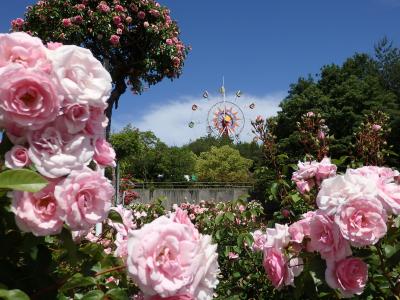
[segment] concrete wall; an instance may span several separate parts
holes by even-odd
[[[166,197],[164,204],[165,208],[170,208],[174,203],[179,204],[183,202],[198,203],[202,200],[213,201],[218,202],[234,200],[240,197],[249,193],[249,188],[219,188],[181,189],[162,189],[158,188],[151,192],[149,189],[135,189],[135,191],[139,193],[141,197],[137,201],[143,203],[149,203],[160,197]]]

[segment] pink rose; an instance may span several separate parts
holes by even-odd
[[[253,239],[252,251],[261,251],[265,248],[264,247],[266,240],[266,234],[264,234],[261,230],[257,230],[252,233]]]
[[[304,238],[310,236],[310,230],[311,232],[310,223],[315,214],[315,212],[311,211],[304,214],[302,219],[290,225],[288,231],[290,235],[291,241],[295,242],[296,243],[302,243]]]
[[[195,299],[192,295],[188,294],[183,294],[185,295],[177,295],[169,297],[164,298],[159,296],[159,295],[148,297],[145,298],[145,300],[195,300]]]
[[[29,157],[39,172],[46,177],[54,178],[64,176],[68,174],[73,170],[78,170],[82,168],[82,166],[89,164],[93,156],[94,152],[89,138],[82,134],[70,135],[61,131],[49,124],[49,126],[37,131],[28,132],[28,141],[30,146],[28,152]]]
[[[296,184],[298,191],[303,194],[309,192],[315,184],[315,182],[314,178],[316,174],[318,166],[318,163],[315,161],[311,162],[299,162],[298,165],[298,170],[294,172],[292,176],[292,179]]]
[[[148,28],[150,26],[149,22],[145,21],[143,24],[144,28]]]
[[[58,42],[48,42],[47,44],[47,48],[50,50],[54,50],[62,46],[63,46],[63,44]]]
[[[191,221],[188,215],[187,211],[182,210],[181,208],[177,207],[174,213],[172,213],[170,217],[172,221],[178,223],[186,225],[192,230],[193,236],[197,239],[199,239],[200,235],[198,231],[195,227],[193,223]]]
[[[382,127],[381,126],[377,124],[373,124],[372,127],[372,128],[374,131],[378,131],[381,130]]]
[[[349,298],[354,296],[354,294],[358,295],[362,294],[368,278],[368,265],[358,258],[350,257],[334,263],[329,263],[325,273],[325,278],[327,283],[331,288],[335,289],[339,289],[343,297]]]
[[[290,240],[290,235],[288,229],[289,229],[287,224],[283,225],[276,223],[274,228],[267,228],[266,231],[266,241],[264,245],[265,248],[270,248],[272,247],[278,249],[282,249],[284,248],[289,244]]]
[[[33,37],[28,34],[24,32],[16,32],[9,34],[0,34],[0,68],[4,67],[9,64],[19,64],[27,68],[38,68],[44,71],[50,69],[50,63],[47,59],[46,53],[46,49],[39,38]]]
[[[389,214],[390,213],[398,215],[400,214],[400,185],[397,183],[391,182],[393,183],[381,184],[378,185],[379,195],[378,199],[380,200],[383,206]]]
[[[309,112],[305,115],[308,117],[313,117],[315,115],[314,112]]]
[[[132,17],[128,16],[125,20],[129,25],[133,20]]]
[[[13,192],[12,210],[15,215],[16,222],[19,228],[23,231],[32,233],[37,236],[41,236],[57,234],[61,232],[63,225],[63,218],[65,213],[60,202],[54,197],[54,189],[57,182],[55,181],[49,183],[46,187],[37,193],[19,192]]]
[[[72,45],[64,45],[52,51],[49,51],[48,55],[52,62],[54,67],[54,72],[53,76],[57,79],[61,86],[64,97],[70,101],[86,105],[101,107],[104,109],[111,92],[112,87],[111,82],[112,80],[110,75],[100,62],[92,54],[90,50]]]
[[[169,297],[181,294],[191,294],[195,295],[196,299],[208,299],[197,297],[205,291],[209,295],[209,290],[217,281],[216,277],[217,273],[216,249],[216,245],[211,245],[211,237],[202,235],[200,240],[194,237],[192,230],[187,225],[174,222],[169,218],[162,216],[152,222],[143,226],[140,230],[135,230],[130,233],[128,244],[128,256],[127,260],[128,274],[133,278],[145,295],[151,296],[158,295],[162,297]]]
[[[309,250],[319,252],[322,258],[327,260],[334,261],[340,260],[352,254],[349,242],[345,240],[341,234],[339,227],[334,222],[332,217],[327,215],[320,211],[317,211],[311,221],[310,226],[310,239]]]
[[[95,152],[93,158],[96,162],[98,164],[103,167],[109,166],[114,167],[116,166],[115,160],[116,154],[114,150],[110,144],[104,139],[100,138],[96,140],[95,145]]]
[[[110,43],[114,45],[115,45],[119,44],[120,40],[120,37],[117,35],[111,35],[110,39]]]
[[[47,75],[41,72],[26,69],[17,65],[13,65],[0,72],[0,121],[6,124],[15,124],[21,127],[29,127],[29,129],[38,129],[55,119],[59,111],[61,100],[58,94],[58,88],[50,79]]]
[[[173,45],[173,41],[170,39],[166,39],[166,44],[169,45]]]
[[[102,137],[104,136],[105,128],[107,127],[108,121],[108,120],[104,113],[104,108],[101,107],[89,106],[90,116],[85,128],[84,131],[87,134],[96,137]]]
[[[110,226],[122,234],[127,236],[130,231],[136,229],[136,225],[133,221],[133,214],[131,209],[127,209],[122,206],[123,205],[119,205],[115,207],[110,207],[112,208],[110,209],[115,211],[120,215],[122,219],[122,223],[116,222],[114,222],[109,219],[107,221],[109,226]]]
[[[323,180],[327,178],[333,177],[336,175],[336,171],[337,169],[336,165],[332,164],[330,158],[325,157],[318,165],[317,170],[315,175],[317,182],[318,185],[320,185]]]
[[[237,253],[233,252],[229,252],[228,254],[228,258],[231,260],[235,260],[240,257],[239,256]]]
[[[114,194],[114,189],[109,180],[97,172],[86,167],[79,171],[74,171],[65,179],[56,186],[54,194],[57,199],[64,210],[66,211],[65,222],[70,226],[71,230],[82,230],[87,229],[98,223],[103,221],[107,216],[111,205],[111,201]]]
[[[359,247],[376,244],[386,233],[387,229],[386,223],[387,219],[387,214],[379,201],[374,198],[360,196],[351,199],[339,206],[338,210],[335,216],[335,222],[339,227],[344,238],[350,241],[353,246]]]
[[[117,12],[121,12],[125,11],[125,8],[122,6],[118,4],[116,6],[115,4],[115,9]]]
[[[375,182],[373,179],[355,174],[351,174],[348,169],[345,175],[340,175],[326,179],[322,182],[321,187],[316,200],[319,209],[330,215],[334,215],[336,212],[338,207],[349,199],[356,196],[361,195],[369,197],[376,197],[378,190]]]
[[[62,21],[62,23],[64,27],[68,27],[72,26],[72,20],[69,18],[64,18]]]
[[[17,18],[13,20],[12,21],[11,23],[13,27],[15,27],[19,28],[23,26],[25,22],[22,18]]]
[[[117,25],[121,23],[122,21],[121,17],[119,16],[114,16],[113,19],[114,24]]]
[[[285,256],[281,251],[275,248],[268,248],[264,250],[263,266],[268,278],[271,282],[274,287],[279,290],[284,286],[290,285],[294,286],[294,277],[298,276],[303,270],[302,263],[303,263],[301,258],[293,258],[289,260]]]
[[[140,19],[144,19],[146,15],[145,12],[141,11],[140,10],[137,14],[137,17]]]
[[[90,118],[90,108],[88,105],[66,101],[63,106],[61,112],[62,110],[62,115],[57,119],[57,123],[64,126],[66,131],[70,134],[75,134],[85,129]]]
[[[11,169],[18,168],[22,168],[30,164],[30,160],[28,156],[28,151],[25,147],[17,145],[12,147],[12,149],[5,154],[5,165],[6,167]]]

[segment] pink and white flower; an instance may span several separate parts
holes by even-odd
[[[100,138],[96,140],[95,145],[95,150],[93,158],[96,162],[99,165],[103,167],[109,166],[114,167],[116,166],[115,160],[116,156],[116,154],[114,150],[110,144],[104,139]]]
[[[107,216],[111,205],[111,201],[114,194],[114,189],[108,179],[107,179],[99,173],[88,168],[83,168],[82,170],[74,171],[65,179],[56,186],[54,194],[56,198],[66,213],[65,218],[66,224],[70,226],[71,230],[81,230],[90,228],[95,224],[103,221]]]
[[[63,225],[63,219],[65,215],[65,211],[63,208],[63,203],[61,203],[65,199],[61,199],[61,202],[54,196],[54,191],[57,181],[51,181],[46,187],[37,193],[21,192],[17,191],[13,192],[12,210],[15,215],[15,219],[18,226],[22,231],[31,232],[37,236],[41,236],[57,234],[61,232]]]
[[[30,164],[30,160],[28,156],[28,151],[26,148],[22,146],[17,145],[12,147],[12,149],[5,154],[5,165],[6,167],[11,169],[18,168],[22,168],[29,165]]]

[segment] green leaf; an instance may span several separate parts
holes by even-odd
[[[0,289],[0,298],[6,300],[29,300],[30,298],[25,293],[20,290],[14,289],[16,290],[8,290]]]
[[[223,218],[223,214],[218,214],[215,219],[215,222],[218,226],[220,224]]]
[[[81,274],[79,273],[74,275],[59,289],[62,291],[68,291],[68,290],[80,287],[86,287],[95,285],[96,283],[95,279],[91,277],[85,277]]]
[[[110,290],[106,293],[106,297],[107,295],[109,299],[114,300],[123,300],[128,299],[128,296],[126,290],[121,288],[115,288]]]
[[[109,219],[114,222],[117,223],[123,223],[123,221],[121,215],[116,211],[112,209],[111,209],[109,213],[108,218]]]
[[[226,218],[229,220],[233,222],[235,218],[234,214],[232,212],[229,212],[225,213]]]
[[[30,192],[37,192],[44,188],[48,183],[42,176],[37,173],[27,169],[15,169],[9,170],[0,173],[0,189],[9,189]]]
[[[94,290],[85,294],[81,299],[82,300],[102,300],[104,295],[104,293],[102,291],[98,290]]]

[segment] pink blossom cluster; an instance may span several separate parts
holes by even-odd
[[[49,180],[49,186],[37,193],[14,192],[12,209],[16,216],[17,223],[22,230],[31,232],[36,235],[56,234],[62,230],[63,221],[73,230],[87,229],[106,218],[114,192],[111,183],[97,171],[93,171],[87,167],[93,159],[99,168],[114,165],[115,153],[111,146],[104,140],[104,131],[108,121],[104,114],[111,91],[111,77],[98,60],[95,59],[90,51],[76,46],[51,43],[47,49],[40,40],[22,32],[7,34],[0,34],[0,126],[14,145],[5,155],[5,166],[12,169],[33,166],[40,173]]]
[[[298,221],[289,226],[288,230],[290,237],[291,248],[311,252],[317,252],[326,262],[326,281],[330,287],[339,290],[344,297],[349,297],[362,294],[368,278],[368,267],[361,259],[352,257],[352,247],[365,247],[374,245],[386,235],[388,215],[400,213],[400,186],[398,182],[399,172],[383,167],[368,166],[356,169],[348,169],[345,174],[326,179],[322,183],[317,198],[318,209],[307,213]],[[271,239],[271,234],[267,233],[266,245]],[[274,240],[273,244],[283,244]]]
[[[144,299],[189,299],[208,300],[213,298],[213,290],[218,284],[217,276],[219,272],[218,261],[217,246],[211,243],[211,236],[200,234],[193,224],[185,211],[176,207],[176,211],[168,216],[162,216],[138,230],[134,230],[129,233],[128,246],[128,256],[126,261],[129,275],[138,285],[144,295]]]
[[[255,250],[263,250],[263,265],[268,278],[277,290],[289,285],[294,286],[294,278],[302,273],[303,267],[303,262],[301,258],[297,256],[297,253],[293,251],[291,247],[289,247],[290,239],[289,227],[287,225],[275,224],[275,228],[268,228],[265,234],[256,231],[253,235],[256,238],[252,247]]]
[[[336,165],[332,164],[329,158],[326,157],[320,161],[322,162],[313,161],[309,162],[298,162],[298,170],[293,173],[292,178],[296,185],[299,192],[303,194],[310,192],[313,187],[317,185],[318,187],[324,179],[332,177],[336,175],[336,171],[337,169]]]

